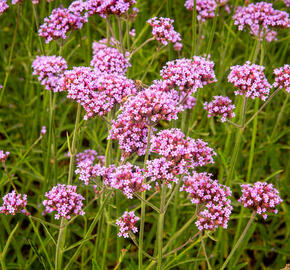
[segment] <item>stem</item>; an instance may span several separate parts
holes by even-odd
[[[140,200],[149,206],[153,209],[160,214],[160,209],[159,209],[147,200],[143,199],[139,194],[135,193],[133,194]]]
[[[213,38],[214,36],[217,23],[216,24],[219,10],[218,6],[215,11],[215,16],[213,21],[213,25],[211,31],[209,40],[206,52],[207,58],[208,56],[212,46]]]
[[[166,185],[164,184],[163,184],[161,193],[160,204],[160,212],[158,220],[157,237],[156,235],[157,240],[158,252],[158,256],[157,269],[160,270],[162,269],[162,257],[163,239],[164,221],[165,211],[166,211],[164,206],[165,206],[166,189]]]
[[[118,19],[119,35],[121,46],[122,54],[124,55],[125,53],[123,39],[122,28],[121,17],[119,16],[116,18]]]
[[[196,23],[197,18],[196,7],[196,0],[193,0],[193,6],[192,23],[192,43],[191,54],[192,56],[195,55],[196,51],[196,43],[197,37],[196,28],[197,30]]]
[[[65,230],[64,224],[65,220],[63,217],[61,220],[60,228],[61,227],[59,232],[58,237],[56,248],[55,261],[55,269],[58,270],[62,270],[62,265],[63,249],[63,245],[65,241],[64,242]]]
[[[143,47],[148,43],[154,40],[154,37],[147,39],[146,41],[141,44],[141,45],[131,52],[130,57],[130,58]]]
[[[220,269],[221,270],[225,269],[230,260],[234,254],[234,253],[239,246],[243,240],[254,219],[256,215],[256,212],[254,211],[251,216],[243,232],[235,245],[231,251],[229,255],[224,263]]]
[[[209,261],[206,251],[205,245],[201,232],[199,233],[200,235],[202,246],[205,256],[208,266],[209,270],[212,270],[212,268]]]
[[[109,28],[110,32],[111,30],[112,37],[116,40],[118,40],[115,35],[111,25],[109,17],[107,16],[106,18],[107,24]],[[116,42],[116,45],[119,51],[121,50],[119,46],[118,42]]]
[[[139,249],[139,246],[133,233],[131,232],[129,232],[130,237],[138,249]],[[146,252],[144,251],[142,251],[145,256],[154,261],[156,261],[156,258],[153,257]]]
[[[155,60],[156,57],[159,51],[161,50],[162,46],[159,45],[161,44],[159,44],[151,60],[144,73],[141,79],[141,81],[143,81],[148,72],[148,71],[152,65],[154,60]]]
[[[227,119],[226,118],[226,122],[227,122],[232,125],[238,128],[244,128],[242,126],[231,121]]]

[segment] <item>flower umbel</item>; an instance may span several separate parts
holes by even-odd
[[[119,231],[118,236],[121,237],[128,238],[129,236],[129,232],[135,233],[138,232],[138,228],[136,227],[136,223],[140,218],[136,216],[135,215],[134,211],[128,212],[127,210],[118,220],[117,218],[116,225],[120,226],[119,227]]]

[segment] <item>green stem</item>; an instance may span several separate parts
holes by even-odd
[[[121,45],[122,54],[125,54],[124,46],[123,37],[122,30],[122,26],[121,17],[119,16],[117,17],[118,23],[119,33],[119,37]]]
[[[206,52],[207,57],[208,56],[212,46],[214,34],[215,34],[216,24],[217,26],[217,20],[219,9],[220,8],[216,8],[215,12],[215,16],[213,21],[213,25],[211,31],[209,40]]]
[[[147,74],[149,69],[150,69],[159,51],[161,50],[162,46],[159,44],[150,62],[142,76],[141,81],[143,81]]]
[[[212,270],[212,268],[209,261],[206,251],[205,245],[202,234],[201,235],[201,231],[199,234],[200,234],[201,241],[203,250],[204,252],[208,267],[209,270]]]
[[[256,212],[253,212],[243,232],[235,245],[231,251],[229,255],[224,263],[220,269],[221,270],[225,269],[230,260],[234,254],[234,253],[239,246],[243,240],[253,221],[256,215]]]
[[[157,237],[158,255],[157,269],[160,270],[162,269],[162,257],[163,251],[162,253],[163,243],[163,235],[164,225],[165,207],[166,188],[166,186],[163,182],[162,191],[161,189],[160,208],[160,212],[158,220],[157,234],[156,239]]]
[[[144,42],[138,47],[131,52],[130,57],[130,58],[136,53],[143,47],[148,43],[154,40],[154,38],[153,37],[148,39]]]
[[[192,22],[192,43],[191,54],[192,56],[196,54],[196,47],[197,35],[196,28],[197,30],[196,23],[197,19],[196,4],[196,0],[193,0],[193,5]]]

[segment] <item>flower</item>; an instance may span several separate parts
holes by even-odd
[[[230,74],[228,76],[228,81],[233,84],[238,90],[234,91],[235,95],[244,95],[248,98],[252,98],[253,99],[257,97],[265,101],[269,94],[271,87],[266,77],[263,72],[265,68],[261,66],[255,64],[251,64],[248,60],[244,65],[240,66],[241,65],[232,66]]]
[[[129,34],[133,39],[136,35],[136,30],[134,28],[130,30]]]
[[[0,160],[1,162],[5,162],[5,161],[8,157],[10,153],[11,152],[7,152],[6,150],[5,154],[3,150],[0,150]]]
[[[93,55],[97,54],[98,51],[103,49],[107,48],[108,42],[106,38],[102,39],[96,42],[95,40],[92,44]],[[111,37],[109,41],[109,46],[114,47],[116,47],[120,45],[120,42],[112,37]]]
[[[59,184],[53,187],[50,191],[45,193],[46,201],[45,199],[42,203],[45,207],[43,214],[47,214],[51,213],[55,211],[58,213],[55,215],[55,219],[60,219],[58,218],[63,217],[66,219],[70,219],[72,215],[83,215],[86,213],[82,209],[83,204],[82,201],[85,200],[83,196],[77,193],[76,192],[77,186],[67,185],[63,185]]]
[[[221,121],[224,122],[225,122],[227,118],[233,118],[235,115],[236,114],[232,111],[235,109],[235,105],[231,104],[232,102],[228,97],[220,96],[214,96],[214,100],[208,103],[209,102],[205,102],[204,104],[204,108],[207,112],[208,110],[208,117],[212,117],[221,116]]]
[[[33,71],[33,75],[34,75],[38,76],[38,80],[40,81],[42,85],[44,85],[46,90],[52,90],[55,92],[62,90],[58,88],[59,80],[60,77],[63,72],[68,68],[67,63],[61,56],[57,56],[53,55],[55,56],[36,56],[36,58],[33,62],[32,65]]]
[[[4,12],[8,7],[9,7],[6,0],[0,0],[0,17]]]
[[[129,232],[135,233],[138,232],[138,228],[135,226],[137,221],[140,219],[139,217],[135,216],[135,215],[134,211],[129,212],[125,211],[123,215],[118,219],[117,218],[116,225],[120,226],[118,236],[121,237],[128,238],[129,236]]]
[[[173,19],[160,17],[161,18],[154,17],[146,21],[149,23],[152,28],[152,33],[154,38],[161,43],[166,46],[169,42],[175,43],[179,41],[181,41],[180,34],[174,30],[173,24],[174,20]]]
[[[286,91],[286,92],[290,93],[290,65],[286,64],[284,66],[276,69],[274,69],[275,81],[273,85],[275,87],[280,89],[284,88]]]
[[[278,190],[274,188],[272,184],[269,184],[265,182],[257,182],[252,185],[246,184],[241,185],[242,191],[242,195],[239,200],[239,201],[243,206],[255,211],[259,214],[265,219],[267,218],[266,212],[271,213],[278,213],[276,206],[284,201],[280,198]]]
[[[27,203],[27,195],[25,194],[16,194],[15,190],[14,189],[13,191],[7,194],[2,198],[3,200],[3,204],[0,208],[0,213],[4,213],[6,215],[10,215],[8,214],[14,215],[19,212],[27,215],[30,214],[26,212],[24,208],[26,207]]]
[[[83,152],[79,152],[81,153],[76,154],[76,161],[77,165],[82,162],[87,161],[93,163],[96,158],[98,154],[95,150],[88,149]]]
[[[195,223],[199,230],[213,230],[220,226],[227,229],[227,224],[232,210],[231,201],[229,198],[231,194],[230,188],[220,184],[215,180],[211,179],[212,174],[202,173],[198,173],[194,171],[192,175],[184,177],[183,181],[184,183],[180,189],[180,191],[184,191],[187,192],[192,203],[199,205],[200,207],[198,214],[197,213],[198,219],[196,223]]]
[[[249,26],[251,34],[262,39],[264,36],[269,43],[273,40],[276,40],[276,32],[270,29],[270,27],[275,28],[288,28],[290,24],[289,25],[288,13],[280,10],[276,10],[272,7],[272,3],[260,2],[250,4],[246,7],[238,7],[233,17],[235,25],[238,25],[238,29],[242,31]]]
[[[183,47],[182,43],[178,42],[177,42],[173,45],[173,49],[176,51],[181,51],[182,47]]]
[[[198,20],[203,22],[207,19],[213,18],[215,15],[215,11],[217,7],[217,5],[216,1],[212,0],[196,0],[196,4],[197,18]],[[185,2],[185,6],[188,10],[192,11],[194,6],[194,0],[188,0]]]
[[[40,133],[40,136],[44,136],[46,133],[46,126],[42,126]]]

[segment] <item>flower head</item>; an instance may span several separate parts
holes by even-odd
[[[175,51],[181,51],[183,46],[183,44],[179,42],[175,42],[177,43],[174,43],[173,48]]]
[[[286,92],[290,93],[290,65],[286,64],[282,67],[278,68],[274,70],[275,80],[273,86],[280,89],[284,88],[286,91]]]
[[[109,41],[105,38],[98,41],[94,41],[92,44],[93,55],[97,54],[99,50],[102,50],[108,47],[107,45],[109,45],[111,47],[116,47],[121,44],[120,43],[119,41],[112,37],[111,37]]]
[[[138,232],[138,228],[136,227],[136,223],[140,218],[136,216],[135,215],[134,211],[128,212],[126,211],[118,220],[117,218],[116,225],[120,226],[118,236],[121,237],[128,238],[129,236],[129,232],[135,233]]]
[[[9,6],[7,5],[7,1],[5,0],[0,0],[0,17]]]
[[[7,194],[3,197],[3,204],[0,208],[0,213],[5,213],[3,214],[10,215],[8,214],[14,215],[19,212],[22,213],[27,214],[24,208],[26,207],[27,203],[27,195],[25,194],[16,194],[16,193],[13,189],[13,191]]]
[[[272,184],[269,184],[265,182],[257,182],[252,185],[248,184],[241,185],[242,191],[242,195],[239,200],[239,201],[243,206],[255,211],[259,214],[265,219],[267,218],[267,213],[273,213],[277,214],[279,212],[275,207],[284,201],[280,198],[278,190],[274,188]]]
[[[83,196],[77,193],[76,192],[77,186],[68,185],[64,185],[58,184],[57,186],[53,187],[50,191],[45,193],[46,200],[43,201],[43,204],[45,207],[43,214],[47,214],[51,213],[55,211],[58,213],[55,215],[55,219],[59,219],[61,217],[68,219],[70,219],[72,215],[83,215],[86,213],[82,209],[83,204],[82,201],[85,200]]]
[[[198,20],[203,22],[207,19],[213,18],[215,14],[215,11],[217,7],[217,5],[216,1],[212,0],[196,0],[196,4],[197,18]],[[185,6],[188,10],[192,11],[194,6],[194,0],[188,0],[185,2]]]
[[[7,152],[6,150],[5,154],[3,150],[0,150],[0,161],[3,162],[7,159],[10,153],[11,152]]]
[[[46,126],[42,126],[40,133],[40,136],[44,136],[45,135],[47,130],[46,131]]]

